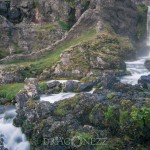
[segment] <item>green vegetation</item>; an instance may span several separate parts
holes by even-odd
[[[77,95],[72,99],[71,100],[69,99],[64,101],[60,101],[57,106],[56,110],[54,112],[55,115],[58,116],[65,116],[68,108],[70,109],[74,109],[74,106],[76,106],[78,102],[78,96]]]
[[[135,106],[132,106],[131,119],[131,121],[135,123],[135,125],[141,127],[146,126],[150,126],[150,108],[142,107],[144,108],[139,108]]]
[[[138,18],[137,33],[137,38],[139,39],[144,38],[146,34],[147,24],[147,17],[148,7],[146,5],[142,4],[138,5],[137,6],[138,14]]]
[[[40,90],[42,93],[46,91],[48,88],[48,87],[47,83],[43,82],[42,82],[40,83],[39,84]]]
[[[61,20],[58,22],[58,23],[62,30],[67,31],[70,29],[69,24]]]
[[[24,76],[32,75],[32,77],[36,77],[34,76],[41,74],[43,70],[47,68],[51,68],[54,64],[56,64],[57,61],[59,61],[60,55],[65,49],[69,49],[72,46],[74,46],[80,43],[91,40],[92,39],[95,37],[96,33],[95,29],[92,29],[88,31],[83,34],[77,38],[72,40],[71,41],[66,43],[67,44],[64,44],[60,47],[50,52],[47,56],[43,57],[40,59],[34,61],[18,62],[14,62],[17,64],[24,67],[26,67],[28,68],[24,70],[26,71],[23,71]]]
[[[108,100],[109,99],[113,99],[114,98],[116,94],[115,93],[111,93],[107,95]]]
[[[69,3],[71,8],[74,8],[75,6],[75,0],[64,0]]]
[[[47,31],[52,31],[56,29],[58,25],[59,24],[49,23],[45,23],[41,25],[39,25],[36,27],[36,31],[40,32]]]
[[[0,59],[1,59],[9,55],[8,51],[5,49],[6,50],[0,49]]]
[[[107,110],[104,114],[105,115],[105,119],[108,120],[112,119],[113,115],[113,112],[115,108],[115,106],[109,106]]]
[[[10,84],[0,85],[0,98],[5,98],[10,102],[15,99],[16,95],[23,87],[23,83],[12,83],[14,84]]]

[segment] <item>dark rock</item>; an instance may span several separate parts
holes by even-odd
[[[8,12],[8,20],[12,22],[13,23],[18,23],[22,21],[23,19],[23,13],[21,9],[20,8],[12,7]]]
[[[145,64],[145,66],[149,71],[150,69],[150,60],[146,60],[144,66]]]
[[[103,75],[101,79],[101,83],[104,88],[108,88],[109,89],[113,88],[113,85],[118,82],[119,82],[114,74],[111,73],[107,74],[107,73]]]
[[[0,150],[8,150],[8,149],[4,147],[4,142],[3,135],[0,135]]]
[[[48,92],[46,93],[51,94],[55,94],[61,92],[62,88],[62,84],[58,81],[52,81],[54,82],[50,82],[46,85],[48,85]]]
[[[38,102],[37,109],[36,110],[39,117],[40,118],[48,115],[49,114],[53,113],[54,109],[55,109],[54,105],[53,105],[48,102],[40,102],[39,104]]]
[[[0,3],[0,15],[7,16],[8,6],[9,5],[5,2],[3,1],[1,2]]]
[[[150,89],[150,75],[146,76],[140,76],[142,77],[138,80],[138,84],[142,86],[143,88]]]
[[[78,82],[74,81],[67,81],[64,86],[63,91],[66,92],[73,92],[77,91],[78,86]]]
[[[54,82],[50,82],[49,81],[48,86],[50,89],[56,87],[56,86],[61,87],[62,84],[58,81],[52,81]]]

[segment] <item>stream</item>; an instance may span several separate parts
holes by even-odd
[[[5,148],[7,148],[9,150],[30,150],[30,145],[28,141],[27,141],[25,136],[22,132],[20,128],[15,127],[13,124],[13,119],[14,119],[16,115],[15,108],[14,106],[0,106],[0,138],[3,139],[3,143]],[[0,150],[3,146],[3,145],[0,145]]]
[[[5,150],[30,150],[30,145],[25,136],[22,132],[20,128],[15,127],[13,124],[13,119],[14,119],[16,115],[15,108],[14,106],[0,106],[0,140],[3,139],[3,144],[4,145],[0,145],[0,149],[4,150],[3,147],[3,146],[7,149]],[[146,56],[139,57],[134,61],[126,62],[127,70],[128,71],[132,74],[130,75],[128,75],[121,78],[121,82],[123,83],[130,84],[134,85],[138,83],[138,79],[142,76],[145,75],[149,75],[150,73],[145,67],[144,64],[147,59],[150,59],[150,54]],[[76,93],[64,93],[62,92],[58,94],[44,95],[42,95],[40,99],[42,101],[48,101],[51,103],[52,103],[68,98],[74,97]],[[148,9],[147,34],[148,34],[147,46],[150,46],[150,6]],[[59,82],[63,83],[67,81],[65,80],[59,80]],[[89,92],[86,93],[93,93],[95,89],[93,89]],[[48,81],[51,82],[53,81]]]
[[[138,82],[138,78],[139,80],[141,76],[146,75],[146,76],[150,74],[150,72],[147,68],[146,70],[145,64],[144,66],[145,61],[150,59],[150,51],[149,54],[146,55],[145,53],[145,56],[141,56],[137,57],[137,60],[128,62],[126,62],[126,66],[127,70],[128,71],[132,74],[130,75],[129,75],[122,77],[120,81],[123,83],[128,84],[136,85]],[[146,43],[150,50],[150,6],[148,7],[147,22],[147,41]]]

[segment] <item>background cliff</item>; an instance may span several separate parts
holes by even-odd
[[[130,0],[111,0],[113,1],[93,0],[38,0],[34,1],[22,0],[21,1],[14,0],[10,1],[0,1],[0,26],[1,30],[0,43],[0,56],[2,65],[0,67],[0,84],[7,83],[22,82],[27,77],[36,77],[40,80],[44,80],[52,78],[75,78],[79,79],[100,76],[106,72],[115,72],[116,74],[121,75],[125,73],[126,67],[124,62],[125,60],[134,59],[136,54],[137,40],[138,42],[145,37],[146,31],[147,6],[142,4],[137,5]],[[7,94],[3,94],[5,98]]]

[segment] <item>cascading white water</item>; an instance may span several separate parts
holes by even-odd
[[[3,139],[3,141],[4,147],[8,149],[9,150],[30,150],[30,145],[28,141],[27,141],[25,136],[21,131],[21,129],[14,126],[13,123],[13,119],[14,119],[16,115],[15,108],[13,107],[9,107],[11,106],[3,107],[3,105],[1,109],[3,109],[2,113],[0,115],[0,135]]]
[[[40,99],[42,101],[47,101],[51,103],[52,103],[63,100],[69,98],[73,97],[78,93],[74,93],[68,92],[67,93],[61,92],[62,93],[47,95],[49,96],[45,95],[41,96]],[[52,80],[47,83],[49,83],[55,81],[59,81],[60,83],[64,83],[68,80]],[[90,92],[85,92],[87,93],[91,93],[91,94],[95,91],[94,87]],[[71,81],[80,82],[77,80],[73,80]]]
[[[131,74],[132,75],[125,76],[121,78],[121,82],[126,84],[130,84],[134,85],[138,83],[138,79],[142,76],[145,75],[149,75],[150,73],[146,68],[144,64],[146,60],[150,59],[150,53],[146,56],[138,57],[136,61],[128,62],[126,62],[127,72],[128,70]],[[150,6],[148,7],[147,22],[147,46],[150,46]]]

